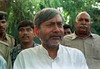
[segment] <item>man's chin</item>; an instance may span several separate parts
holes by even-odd
[[[50,42],[49,45],[54,46],[58,46],[59,44],[59,42]]]
[[[5,31],[1,30],[0,29],[0,34],[5,33]]]
[[[86,29],[82,29],[77,32],[87,32],[87,30]]]
[[[28,41],[30,40],[24,40],[21,42],[26,43],[30,42]]]

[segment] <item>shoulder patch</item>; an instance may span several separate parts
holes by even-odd
[[[15,38],[11,35],[8,34],[6,35],[12,38]]]

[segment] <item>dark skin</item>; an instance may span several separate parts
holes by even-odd
[[[5,35],[6,34],[0,34],[0,40],[3,40]]]
[[[3,20],[0,20],[0,40],[4,40],[5,34],[6,34],[6,30],[8,26],[8,24],[6,20],[5,19],[1,19]]]
[[[32,28],[29,26],[24,26],[26,27],[22,27],[18,30],[20,31],[18,32],[21,45],[23,49],[29,48],[33,47],[33,43],[34,35],[33,28]]]
[[[21,43],[22,48],[25,49],[29,48],[34,47],[33,45],[33,41],[32,43]]]

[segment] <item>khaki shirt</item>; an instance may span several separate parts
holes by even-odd
[[[71,47],[72,47],[76,48],[80,50],[84,53],[87,63],[89,67],[89,69],[100,69],[100,36],[95,34],[91,34],[90,36],[85,39],[78,38],[76,34],[74,33],[70,35],[66,35],[63,39],[61,43],[64,45]]]
[[[8,69],[12,69],[11,59],[10,54],[10,48],[8,44],[2,41],[0,41],[0,55],[2,55],[5,60],[6,60]]]
[[[14,37],[8,34],[7,33],[3,41],[7,43],[8,43],[11,48],[14,47],[15,43],[15,41]]]

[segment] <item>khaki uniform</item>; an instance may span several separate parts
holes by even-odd
[[[2,41],[0,41],[0,55],[2,55],[4,59],[5,59],[7,63],[8,69],[12,69],[11,59],[10,54],[10,48],[8,44]]]
[[[89,67],[89,69],[100,69],[100,36],[95,34],[91,34],[90,36],[85,39],[82,39],[78,38],[76,34],[74,33],[70,35],[66,35],[63,39],[61,43],[64,45],[71,47],[77,48],[77,49],[81,50],[84,54],[86,58],[87,63]]]
[[[8,34],[6,34],[5,39],[3,41],[7,43],[8,43],[11,48],[14,47],[15,43],[15,41],[14,37]]]

